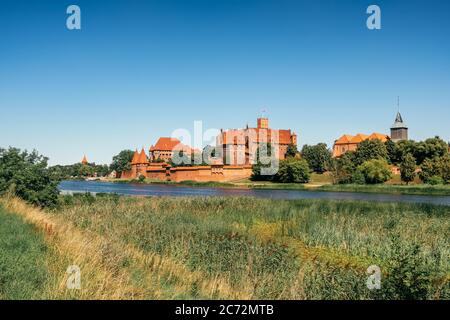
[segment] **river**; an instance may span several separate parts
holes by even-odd
[[[64,181],[60,183],[59,188],[63,193],[77,193],[81,192],[98,193],[114,193],[123,195],[142,196],[244,196],[261,198],[280,199],[318,199],[351,200],[387,202],[426,203],[444,205],[450,206],[450,196],[405,195],[395,194],[362,193],[346,192],[337,192],[290,190],[254,189],[223,188],[209,187],[194,187],[178,185],[160,184],[138,184],[118,183],[94,181]]]

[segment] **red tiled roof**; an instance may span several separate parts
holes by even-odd
[[[197,149],[194,149],[184,144],[179,140],[175,138],[167,137],[163,137],[159,138],[156,144],[150,148],[150,152],[157,151],[181,151],[189,153],[194,152],[201,152]]]
[[[144,164],[148,163],[148,160],[144,149],[143,147],[138,157],[138,159],[137,163],[140,164]]]
[[[137,150],[135,150],[131,163],[132,164],[137,164],[139,160],[139,154]]]
[[[354,136],[346,134],[345,134],[342,136],[337,140],[336,140],[335,144],[337,145],[342,144],[347,144],[351,143],[351,141],[354,137]]]

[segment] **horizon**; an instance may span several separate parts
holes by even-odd
[[[69,2],[6,0],[0,13],[0,28],[4,37],[0,51],[0,105],[3,122],[0,128],[0,148],[11,146],[38,152],[48,157],[50,165],[78,163],[85,154],[90,163],[109,164],[122,149],[147,149],[161,137],[170,136],[174,130],[185,128],[194,133],[194,121],[203,121],[203,130],[252,127],[264,108],[273,129],[290,129],[298,134],[298,147],[324,142],[330,148],[341,135],[378,132],[388,134],[398,110],[396,97],[400,96],[400,111],[409,129],[410,139],[418,141],[437,136],[448,142],[450,138],[448,123],[450,116],[450,45],[448,41],[450,2],[416,0],[407,2],[377,1],[382,11],[382,30],[369,30],[366,26],[368,1],[214,1],[98,1],[94,3],[84,0]],[[66,9],[71,3],[81,7],[81,30],[68,30]]]

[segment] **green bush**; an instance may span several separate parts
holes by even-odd
[[[392,178],[392,174],[390,168],[386,160],[376,159],[372,159],[374,160],[369,160],[360,165],[357,170],[361,172],[364,177],[366,184],[374,184],[383,183]]]
[[[310,169],[306,160],[300,159],[288,158],[288,159],[280,161],[279,165],[279,169],[277,173],[274,178],[274,180],[279,182],[286,183],[307,183],[310,179]]]
[[[0,194],[10,192],[32,204],[44,207],[51,207],[57,204],[59,191],[57,187],[60,180],[51,173],[47,166],[48,159],[40,155],[35,151],[29,153],[26,151],[22,151],[16,148],[9,148],[8,150],[0,149]]]
[[[440,185],[444,184],[444,179],[443,181],[442,177],[438,176],[433,176],[427,179],[427,183],[431,185]]]

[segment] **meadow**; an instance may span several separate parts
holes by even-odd
[[[258,299],[450,299],[450,207],[416,204],[381,203],[316,200],[273,200],[246,198],[142,198],[111,195],[61,196],[59,209],[48,211],[32,208],[15,198],[1,200],[5,209],[22,217],[27,224],[33,224],[44,238],[50,254],[41,256],[51,261],[46,263],[49,275],[42,288],[42,297],[58,299]],[[66,269],[69,264],[79,265],[82,272],[82,290],[69,290],[64,286],[67,279]],[[365,270],[372,265],[378,265],[382,271],[381,290],[369,290],[366,285],[368,275]]]

